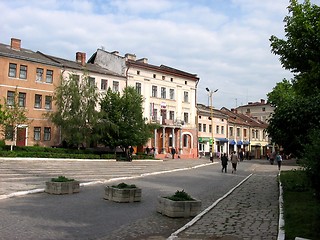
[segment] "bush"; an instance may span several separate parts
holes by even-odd
[[[113,185],[112,187],[120,189],[132,188],[136,188],[136,185],[133,184],[129,185],[123,182],[117,185]]]
[[[319,156],[320,148],[319,142],[320,140],[320,130],[319,128],[314,130],[308,135],[310,141],[311,142],[305,145],[304,144],[304,149],[302,157],[303,158],[302,163],[303,166],[306,171],[311,183],[314,188],[315,189],[317,198],[320,199],[320,180],[319,176],[320,168],[320,154]]]
[[[166,197],[167,198],[174,201],[194,201],[194,199],[187,193],[183,190],[181,191],[177,190],[179,191],[176,191],[174,195]]]
[[[60,176],[57,178],[52,178],[51,181],[54,182],[67,182],[74,181],[74,179],[70,179],[65,177],[66,176]]]

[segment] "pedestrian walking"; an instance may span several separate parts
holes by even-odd
[[[275,157],[276,159],[277,152],[275,151],[273,151],[270,156],[270,162],[272,166],[274,163]]]
[[[278,169],[280,172],[281,169],[282,157],[279,153],[278,151],[276,155],[276,160],[278,165]]]
[[[172,159],[174,159],[174,154],[175,156],[176,151],[174,147],[171,148]]]
[[[235,150],[234,153],[233,151],[230,158],[232,165],[232,173],[236,173],[237,168],[237,164],[239,160],[237,155]]]
[[[226,174],[227,172],[228,158],[226,154],[225,152],[221,158],[222,169],[222,173],[224,170]]]

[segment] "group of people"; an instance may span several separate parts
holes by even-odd
[[[230,160],[232,165],[232,173],[236,173],[237,169],[237,166],[238,162],[243,161],[243,158],[241,161],[241,154],[238,155],[236,152],[237,151],[233,151],[230,156]],[[281,153],[280,155],[279,151],[273,151],[270,156],[270,161],[272,165],[275,160],[277,163],[279,172],[281,170],[282,158]],[[221,158],[222,169],[221,171],[226,173],[227,171],[227,167],[229,159],[226,153],[224,153]]]
[[[232,173],[236,173],[237,169],[237,165],[240,160],[236,152],[237,151],[233,151],[230,156],[230,160],[232,165]],[[227,169],[228,161],[229,161],[228,157],[226,153],[224,153],[221,158],[222,169],[222,173],[223,172],[227,173]]]
[[[283,158],[282,157],[282,156],[278,150],[277,151],[273,151],[270,156],[269,159],[270,157],[270,162],[272,166],[274,163],[275,160],[278,166],[278,170],[280,171]]]

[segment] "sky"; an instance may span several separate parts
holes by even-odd
[[[0,0],[1,17],[0,22],[0,43],[10,44],[10,38],[17,38],[21,40],[22,47],[71,60],[75,60],[76,52],[85,52],[88,60],[97,49],[102,48],[109,52],[118,51],[122,57],[127,53],[135,54],[138,58],[147,58],[149,63],[157,66],[164,65],[197,75],[200,79],[197,90],[197,102],[207,105],[211,104],[206,87],[212,91],[219,89],[213,96],[213,106],[219,109],[223,107],[232,108],[262,99],[267,100],[267,93],[272,91],[277,82],[281,82],[284,78],[291,79],[293,75],[287,70],[283,70],[278,56],[271,53],[269,37],[273,35],[283,39],[285,35],[283,19],[288,13],[289,0],[90,0]],[[320,0],[311,0],[315,5],[320,5]]]

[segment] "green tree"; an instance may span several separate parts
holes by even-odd
[[[291,0],[289,7],[289,15],[284,18],[285,25],[286,39],[280,39],[274,36],[270,37],[272,53],[280,56],[280,62],[284,68],[294,73],[294,77],[290,83],[286,82],[279,83],[268,96],[269,100],[274,103],[276,107],[268,126],[267,130],[273,141],[283,146],[285,151],[293,153],[304,160],[304,166],[309,176],[315,187],[318,198],[320,195],[320,190],[319,173],[320,169],[319,158],[319,149],[318,145],[320,129],[320,45],[320,7],[306,0],[300,5],[297,0]]]
[[[99,120],[97,111],[96,110],[96,103],[98,103],[99,95],[97,88],[90,78],[87,73],[84,73],[80,80],[78,75],[70,74],[67,79],[61,78],[61,84],[56,89],[54,99],[57,110],[49,115],[52,122],[61,128],[62,138],[69,144],[77,147],[86,146],[95,141],[96,134],[95,136],[93,129],[97,126]]]
[[[279,55],[280,62],[284,68],[294,73],[294,77],[290,82],[286,80],[278,84],[268,96],[268,101],[274,104],[276,108],[272,117],[269,123],[268,132],[274,142],[282,145],[286,151],[293,153],[299,156],[303,148],[303,144],[308,143],[306,136],[311,130],[319,125],[319,113],[320,61],[320,7],[313,5],[307,0],[300,5],[297,0],[291,0],[288,9],[290,14],[284,18],[285,26],[285,35],[286,39],[280,39],[275,36],[271,36],[271,50],[274,54]]]
[[[27,111],[27,109],[19,106],[19,96],[17,88],[16,87],[13,98],[9,103],[5,98],[4,101],[5,103],[4,108],[1,112],[0,117],[1,115],[1,124],[4,131],[5,138],[12,140],[11,143],[11,151],[13,150],[13,146],[17,139],[16,140],[17,134],[17,129],[18,129],[20,125],[27,124],[29,121],[26,115]]]
[[[101,140],[104,144],[114,147],[118,146],[122,147],[123,151],[127,153],[128,147],[131,146],[137,146],[145,144],[152,135],[151,129],[154,129],[155,125],[146,124],[143,115],[143,111],[142,107],[143,99],[141,95],[132,87],[128,87],[124,89],[122,96],[117,92],[113,92],[109,89],[105,97],[101,102],[101,112],[103,115],[103,119],[107,120],[111,122],[117,126],[117,131],[105,131],[103,136]]]

